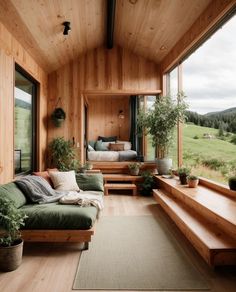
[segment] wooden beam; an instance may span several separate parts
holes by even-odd
[[[163,73],[169,70],[176,64],[181,61],[188,52],[195,46],[202,42],[207,33],[216,26],[218,22],[224,18],[226,14],[236,7],[236,0],[213,0],[204,11],[193,24],[190,28],[179,40],[170,52],[164,59],[161,63],[161,70]]]
[[[112,50],[113,46],[114,29],[115,23],[115,16],[116,4],[116,0],[107,0],[107,48]]]

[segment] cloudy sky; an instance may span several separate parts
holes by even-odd
[[[230,20],[221,28],[206,42],[183,63],[183,85],[184,91],[188,98],[190,110],[203,114],[210,112],[223,110],[232,107],[236,107],[236,16],[235,16]]]

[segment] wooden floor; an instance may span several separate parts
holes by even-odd
[[[15,271],[8,273],[0,273],[0,292],[61,292],[74,291],[72,287],[80,255],[79,246],[76,244],[48,244],[26,243],[24,249],[23,264]],[[235,291],[236,283],[236,267],[222,267],[214,270],[208,267],[203,260],[192,247],[174,224],[152,198],[137,197],[126,195],[110,195],[105,198],[105,209],[102,216],[126,216],[151,215],[161,217],[163,221],[181,243],[181,245],[185,250],[193,264],[203,273],[208,281],[212,291],[217,292],[231,292]]]

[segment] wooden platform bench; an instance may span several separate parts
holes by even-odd
[[[108,191],[111,190],[132,190],[132,193],[135,197],[137,194],[137,186],[135,184],[119,183],[107,183],[105,184],[104,185],[105,195],[108,195]]]

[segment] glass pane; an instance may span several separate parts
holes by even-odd
[[[154,148],[152,145],[152,140],[150,135],[147,135],[146,138],[146,145],[147,145],[146,149],[146,153],[145,160],[148,161],[154,161],[156,156],[155,146]],[[155,102],[156,98],[156,96],[146,96],[146,110],[148,110],[152,108]]]
[[[32,120],[32,108],[33,88],[34,84],[26,78],[20,73],[16,71],[15,76],[15,129],[14,133],[15,153],[15,174],[26,172],[30,171],[32,167],[32,137],[33,133]]]
[[[189,119],[183,130],[184,164],[192,166],[194,173],[221,183],[227,184],[228,176],[236,172],[236,110],[235,106],[236,86],[235,78],[236,70],[236,40],[231,38],[236,30],[236,18],[235,16],[230,20],[207,41],[183,63],[183,81],[184,91],[188,98],[188,102],[190,106]]]

